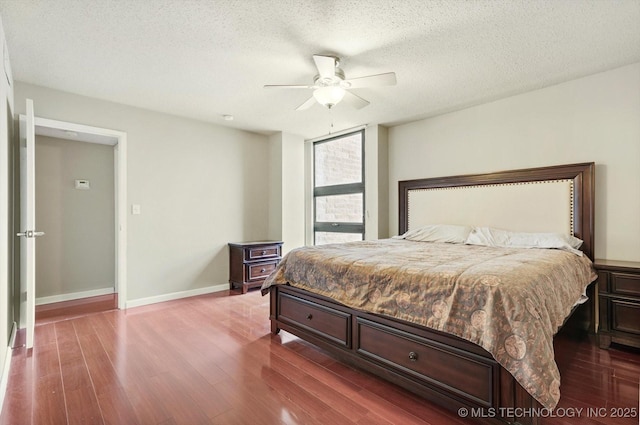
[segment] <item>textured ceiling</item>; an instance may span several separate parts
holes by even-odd
[[[267,134],[282,131],[311,138],[327,134],[334,124],[334,131],[368,123],[397,124],[458,109],[640,61],[640,0],[493,0],[487,1],[333,0],[0,0],[0,14],[4,25],[15,80],[102,99]],[[397,73],[397,86],[352,90],[372,103],[358,111],[341,103],[330,111],[318,105],[306,111],[293,110],[311,95],[310,90],[264,90],[264,84],[311,84],[316,73],[312,54],[333,54],[342,58],[341,65],[348,78],[393,71]],[[235,121],[223,121],[222,114],[234,114]]]

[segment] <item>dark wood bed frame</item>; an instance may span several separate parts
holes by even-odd
[[[539,417],[515,413],[541,407],[489,353],[480,347],[457,337],[396,319],[368,313],[349,308],[328,298],[286,285],[276,285],[270,289],[270,310],[271,330],[275,335],[282,329],[323,348],[342,361],[373,373],[451,410],[456,411],[461,408],[474,409],[477,421],[483,423],[517,423],[530,425],[539,424]],[[399,181],[399,234],[405,233],[408,226],[408,194],[410,190],[420,189],[573,179],[574,235],[584,241],[582,251],[593,260],[594,236],[594,163],[576,164],[482,174],[403,181]]]

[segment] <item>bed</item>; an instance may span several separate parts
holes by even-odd
[[[512,360],[543,358],[536,350],[526,348],[553,345],[532,340],[539,331],[530,331],[529,341],[523,331],[501,333],[490,329],[481,339],[472,329],[488,321],[485,313],[472,315],[479,309],[472,303],[494,296],[504,310],[505,298],[489,293],[472,292],[477,282],[491,278],[492,272],[471,277],[467,287],[460,279],[448,304],[429,293],[421,296],[430,301],[428,312],[424,317],[404,314],[413,309],[416,287],[407,287],[393,298],[402,312],[368,308],[370,302],[358,304],[350,278],[376,285],[384,285],[394,267],[406,270],[423,266],[414,256],[404,240],[391,239],[385,241],[361,243],[378,250],[378,254],[366,253],[362,258],[347,249],[353,244],[330,246],[324,251],[332,251],[335,265],[346,258],[351,264],[338,274],[328,265],[318,266],[305,275],[298,273],[292,264],[285,280],[286,257],[263,287],[263,293],[269,292],[271,329],[274,334],[283,329],[328,351],[341,360],[371,372],[452,410],[467,409],[482,422],[536,424],[540,418],[535,409],[552,408],[557,401],[560,381],[553,364],[508,363]],[[584,163],[495,173],[403,181],[399,182],[399,234],[433,223],[468,224],[472,223],[503,228],[519,232],[551,232],[568,233],[582,240],[583,265],[593,258],[594,163]],[[526,264],[525,272],[511,280],[520,282],[527,275],[532,285],[545,279],[537,278],[531,263],[539,262],[569,262],[581,256],[556,250],[529,250],[502,248],[498,255],[506,262],[498,268],[511,269],[513,264]],[[492,262],[497,248],[462,245],[453,252],[452,244],[426,244],[418,242],[427,251],[422,258],[434,258],[436,254],[462,262],[462,270],[483,269]],[[546,288],[537,286],[538,302],[532,303],[533,296],[511,300],[526,314],[538,315],[551,302],[544,299]],[[556,312],[542,314],[555,333],[579,303],[571,301]],[[308,247],[299,249],[289,262],[295,265],[296,258],[320,256],[321,248]],[[452,306],[470,305],[461,314],[472,318],[465,324],[452,314]],[[370,261],[379,272],[357,275],[355,267]],[[456,274],[449,264],[437,259],[436,269],[440,275]],[[398,267],[386,260],[393,252],[411,260]],[[523,379],[519,372],[541,367],[534,380]],[[489,349],[486,340],[498,340],[501,351]],[[469,264],[470,257],[482,257],[481,265]],[[446,316],[453,325],[442,326],[441,316]],[[321,280],[321,287],[315,287],[305,280]],[[583,287],[594,279],[583,275]],[[483,287],[499,286],[486,281]],[[413,279],[406,275],[401,280],[409,281]]]

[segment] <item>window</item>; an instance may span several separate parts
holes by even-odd
[[[341,242],[358,241],[364,239],[364,130],[317,142],[313,146],[314,170],[314,241],[316,245]]]

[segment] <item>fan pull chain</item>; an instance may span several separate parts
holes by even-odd
[[[329,108],[330,120],[330,125],[329,134],[330,136],[333,132],[334,125],[333,121],[333,117],[332,110],[333,109]]]

